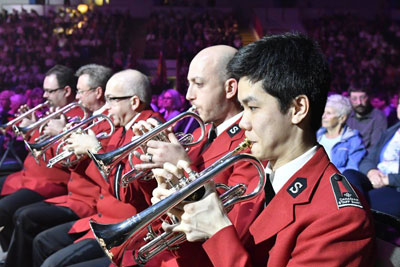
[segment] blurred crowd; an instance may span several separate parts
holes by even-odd
[[[219,11],[214,10],[204,11],[192,11],[184,13],[180,11],[171,9],[167,11],[158,11],[151,14],[147,24],[146,47],[145,57],[150,58],[158,58],[159,51],[163,50],[166,57],[171,58],[183,57],[189,60],[199,51],[204,48],[212,45],[221,44],[226,44],[238,48],[242,47],[242,42],[238,27],[238,23],[235,17],[230,13],[225,14]]]
[[[349,87],[361,87],[368,88],[373,95],[388,103],[391,96],[395,94],[399,87],[400,75],[400,53],[399,55],[400,34],[399,23],[378,17],[374,20],[368,20],[358,17],[353,14],[347,15],[338,15],[323,17],[318,19],[305,22],[309,33],[320,45],[329,60],[332,76],[332,91],[339,93],[347,91]]]
[[[84,15],[75,10],[67,8],[57,12],[49,11],[47,15],[41,16],[33,10],[28,13],[25,9],[20,12],[15,11],[10,13],[4,10],[0,13],[0,88],[12,90],[23,94],[26,89],[33,88],[41,85],[44,77],[43,73],[52,66],[59,63],[75,68],[88,63],[97,63],[109,66],[116,70],[133,67],[135,63],[134,52],[131,45],[132,29],[131,16],[127,13],[104,14],[100,12],[89,12]]]

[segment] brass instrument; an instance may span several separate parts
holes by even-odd
[[[153,175],[151,169],[147,170],[137,171],[134,166],[133,159],[132,161],[133,155],[133,153],[129,153],[128,160],[131,168],[132,169],[127,172],[123,174],[120,180],[120,184],[122,187],[126,187],[132,182],[135,180],[140,179],[145,180],[149,180],[153,178]],[[182,145],[187,147],[193,140],[193,135],[179,132],[174,134],[177,138],[179,143]],[[169,141],[166,135],[162,132],[154,138],[158,141],[170,142]],[[202,140],[201,136],[198,140]],[[142,148],[143,152],[144,151],[146,150]]]
[[[28,116],[41,109],[47,106],[49,106],[49,101],[45,101],[44,103],[39,104],[33,108],[27,111],[10,121],[4,124],[1,124],[0,127],[0,131],[6,131],[10,129],[19,122],[21,121]]]
[[[243,160],[252,163],[257,169],[259,176],[259,182],[255,189],[247,195],[243,195],[246,190],[246,186],[241,183],[231,188],[220,197],[225,209],[229,209],[233,205],[239,202],[248,200],[253,198],[263,191],[265,184],[265,177],[264,168],[260,161],[253,156],[245,153],[239,154],[235,154],[250,146],[250,142],[246,139],[233,151],[228,153],[213,164],[199,173],[191,172],[188,177],[181,178],[174,193],[143,211],[119,223],[106,225],[97,223],[92,220],[90,222],[90,226],[97,240],[109,258],[119,267],[121,256],[115,257],[111,250],[121,251],[125,249],[131,239],[136,240],[140,237],[141,232],[177,205],[188,198],[195,201],[201,198],[203,194],[199,194],[200,189],[205,191],[203,186],[215,176],[233,164]],[[145,263],[152,257],[161,251],[185,240],[184,234],[168,233],[164,233],[158,237],[151,229],[145,239],[151,242],[140,248],[135,259],[139,264]]]
[[[83,118],[72,118],[72,119],[77,120],[77,119],[82,120],[86,119],[88,115],[86,110],[80,103],[76,102],[73,102],[69,104],[50,114],[43,118],[41,118],[37,121],[28,126],[24,127],[20,127],[15,125],[12,126],[14,131],[17,136],[23,136],[39,128],[39,132],[43,132],[42,131],[44,127],[50,120],[54,119],[62,114],[64,114],[76,107],[78,107],[82,109],[83,113]],[[71,118],[68,118],[69,121]]]
[[[52,137],[48,138],[41,142],[37,143],[29,143],[25,141],[26,146],[32,154],[34,158],[38,161],[41,155],[58,141],[61,140],[58,146],[56,151],[57,155],[49,160],[47,167],[51,168],[53,165],[62,160],[67,159],[74,153],[71,151],[66,151],[59,153],[61,148],[65,145],[65,140],[73,133],[78,131],[85,132],[101,122],[106,119],[110,126],[110,133],[105,133],[103,132],[98,134],[98,138],[107,138],[111,136],[114,131],[114,126],[110,118],[102,114],[98,114],[90,117],[77,123],[70,128]],[[68,159],[64,166],[70,166],[72,163]],[[83,125],[88,125],[86,128],[82,129]]]
[[[188,147],[198,144],[205,136],[206,128],[205,130],[205,125],[200,116],[192,111],[192,109],[190,109],[183,113],[164,123],[157,126],[150,131],[135,139],[129,143],[112,151],[106,153],[100,154],[94,154],[89,151],[88,153],[90,158],[92,159],[99,170],[104,179],[107,181],[112,169],[122,160],[131,154],[132,152],[148,142],[150,140],[159,137],[160,133],[162,135],[164,130],[165,130],[179,121],[187,117],[192,117],[197,120],[200,125],[201,129],[201,135],[197,141],[191,142],[184,144],[187,148]],[[140,172],[137,177],[139,177],[142,172]],[[128,174],[131,175],[131,172]]]
[[[115,130],[115,127],[111,119],[107,116],[102,114],[98,114],[87,119],[92,121],[97,118],[101,118],[84,129],[78,129],[78,131],[82,132],[86,132],[93,127],[98,124],[105,120],[109,123],[110,127],[110,131],[108,133],[104,132],[99,132],[101,133],[96,134],[96,138],[99,139],[105,139],[111,137]],[[56,153],[57,155],[49,160],[48,163],[47,167],[51,168],[53,165],[59,162],[64,160],[64,164],[62,164],[66,166],[70,166],[77,162],[79,159],[74,162],[73,161],[69,159],[74,153],[73,151],[64,151],[60,153],[61,149],[65,145],[65,141],[63,141],[57,146]]]

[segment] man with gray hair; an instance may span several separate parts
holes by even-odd
[[[91,215],[96,212],[93,204],[98,196],[96,193],[100,191],[98,184],[94,183],[92,179],[84,173],[91,160],[88,158],[82,158],[77,165],[70,168],[71,173],[67,185],[68,192],[64,195],[55,197],[39,202],[24,206],[17,210],[14,216],[14,229],[8,251],[8,256],[4,266],[26,266],[31,263],[32,243],[33,239],[39,232],[57,225]],[[105,105],[104,93],[106,84],[112,74],[112,70],[106,67],[94,64],[90,64],[82,67],[74,74],[78,77],[77,86],[76,99],[91,113],[94,115],[107,113]],[[98,123],[89,130],[91,135],[95,136],[97,134],[110,131],[110,125],[105,121]],[[110,139],[101,139],[101,145],[106,146]],[[75,139],[81,138],[80,134],[73,134]],[[62,119],[66,124],[66,119],[64,115]]]
[[[80,101],[81,104],[90,111],[93,112],[99,110],[97,113],[101,113],[104,109],[105,102],[104,95],[106,84],[112,74],[112,70],[109,68],[101,65],[95,64],[88,64],[79,68],[75,75],[78,77],[76,99]]]
[[[104,223],[118,222],[127,218],[132,214],[147,207],[151,195],[151,191],[155,186],[154,182],[135,181],[130,188],[120,188],[113,171],[106,180],[102,177],[92,161],[86,169],[86,175],[98,186],[96,191],[86,192],[85,196],[94,196],[92,203],[96,212],[76,221],[72,221],[46,230],[37,235],[33,243],[33,266],[65,266],[103,257],[104,253],[90,231],[89,218]],[[95,136],[85,134],[68,140],[69,144],[65,149],[73,149],[76,154],[86,154],[88,150],[93,153],[102,153],[111,151],[131,141],[133,134],[131,127],[137,120],[144,120],[154,116],[161,120],[161,116],[150,110],[151,92],[150,84],[147,77],[138,71],[129,69],[114,74],[107,83],[105,92],[106,108],[117,129],[106,146],[100,146]],[[124,190],[129,190],[128,197],[119,195]],[[121,163],[128,167],[129,165],[124,159]]]

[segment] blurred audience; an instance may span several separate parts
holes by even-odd
[[[28,12],[23,9],[21,13],[16,11],[9,13],[4,9],[0,15],[0,88],[10,89],[19,93],[25,93],[28,89],[40,86],[44,78],[44,71],[56,64],[62,64],[76,69],[81,66],[90,63],[97,63],[110,66],[115,70],[135,67],[135,58],[132,46],[133,31],[132,26],[132,18],[128,12],[124,13],[118,12],[104,14],[100,11],[90,11],[84,15],[73,9],[67,8],[55,12],[50,10],[47,15],[41,16],[34,11]]]
[[[162,11],[156,11],[151,14],[147,24],[146,47],[145,57],[150,58],[158,58],[159,51],[163,50],[165,54],[166,58],[173,58],[182,57],[190,61],[195,54],[202,49],[209,46],[219,44],[225,44],[240,48],[242,44],[241,38],[238,29],[238,22],[231,12],[226,14],[217,10],[197,11],[191,11],[184,13],[180,11],[172,9],[166,12]]]

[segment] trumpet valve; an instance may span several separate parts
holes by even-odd
[[[145,242],[149,242],[153,240],[154,240],[155,236],[151,233],[149,231],[143,239]]]

